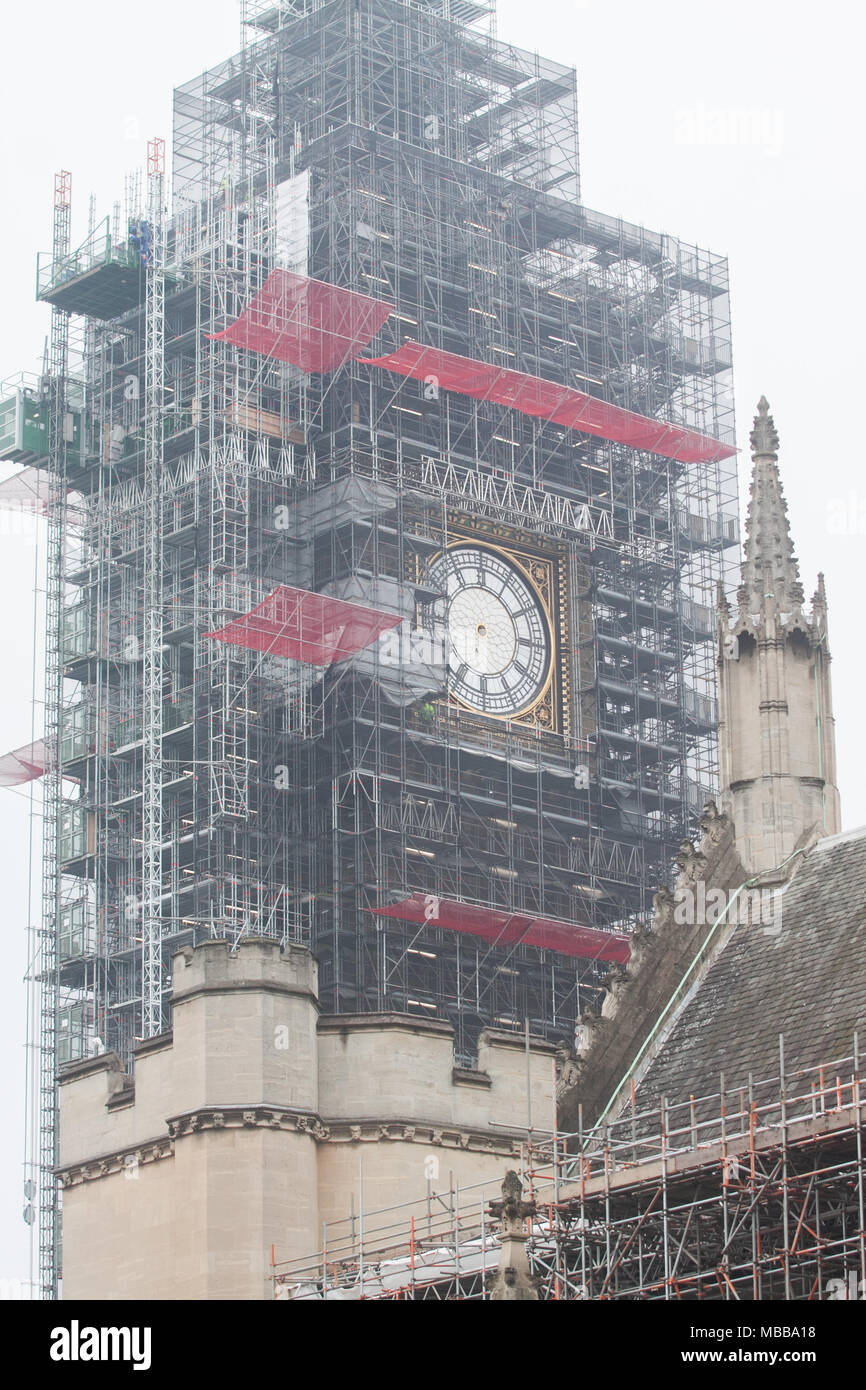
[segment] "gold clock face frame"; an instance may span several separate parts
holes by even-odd
[[[525,566],[511,553],[468,537],[453,541],[428,566],[425,582],[443,591],[444,597],[433,604],[434,620],[445,628],[449,673],[448,686],[451,699],[472,713],[500,720],[518,719],[537,707],[550,689],[555,655],[554,628],[544,599]]]

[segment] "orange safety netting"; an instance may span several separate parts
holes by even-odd
[[[712,462],[735,455],[737,449],[691,429],[643,416],[608,403],[580,391],[534,376],[408,341],[395,352],[382,357],[357,359],[366,365],[377,366],[409,378],[436,382],[437,387],[494,403],[601,438],[688,463]]]
[[[401,618],[360,604],[286,586],[280,586],[253,610],[216,631],[203,634],[211,639],[314,666],[325,667],[354,655],[368,646],[381,633],[400,624]]]
[[[323,373],[336,369],[374,337],[390,314],[393,306],[380,300],[284,270],[275,270],[236,321],[221,332],[208,336],[256,352],[266,354],[310,372]]]
[[[502,947],[521,945],[550,950],[573,957],[626,963],[631,955],[628,934],[524,914],[513,913],[417,892],[399,902],[373,909],[374,914],[434,928],[464,932],[480,937],[490,945]]]

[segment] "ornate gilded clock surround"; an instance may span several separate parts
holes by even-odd
[[[508,715],[476,711],[449,692],[442,702],[468,716],[484,722],[505,723],[567,736],[570,732],[570,663],[571,639],[569,613],[566,549],[559,542],[480,517],[476,518],[462,514],[449,514],[442,536],[442,551],[472,542],[498,555],[528,582],[537,599],[547,625],[551,650],[545,682],[539,693],[525,709]],[[417,578],[422,580],[420,560]]]

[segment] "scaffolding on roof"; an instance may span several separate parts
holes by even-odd
[[[586,1133],[539,1135],[530,1132],[516,1150],[521,1178],[537,1205],[537,1216],[527,1220],[529,1260],[542,1300],[841,1301],[862,1299],[866,1284],[866,1156],[862,1142],[866,1112],[856,1035],[852,1054],[787,1075],[780,1041],[780,1074],[729,1091],[723,1078],[717,1095],[666,1101],[645,1112],[638,1096],[626,1115]],[[274,1247],[272,1276],[275,1299],[474,1300],[486,1298],[485,1272],[497,1267],[498,1243],[487,1209],[488,1186],[428,1194],[398,1207],[354,1213],[325,1227],[323,1249],[306,1257],[284,1262]]]

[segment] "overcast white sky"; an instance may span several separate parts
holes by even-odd
[[[575,65],[578,71],[583,202],[730,256],[734,360],[743,504],[748,482],[748,431],[757,398],[767,394],[781,437],[781,467],[806,594],[811,595],[819,568],[827,578],[843,821],[847,829],[866,822],[862,713],[865,680],[863,607],[866,546],[866,485],[859,428],[863,381],[864,274],[856,267],[864,239],[862,34],[858,7],[842,0],[807,7],[787,0],[654,0],[534,0],[499,0],[499,37]],[[89,195],[95,192],[101,218],[123,194],[123,174],[143,164],[147,137],[171,134],[171,88],[237,50],[239,30],[237,0],[153,0],[139,8],[98,0],[44,0],[4,12],[4,75],[0,88],[4,213],[0,223],[0,379],[38,367],[50,314],[34,302],[35,253],[50,246],[53,172],[66,167],[73,174],[73,239],[86,235]],[[0,992],[0,1051],[4,1124],[0,1144],[0,1279],[28,1278],[28,1232],[21,1218],[25,927],[27,920],[28,801],[24,795],[0,790],[0,840],[7,949]],[[0,751],[30,741],[35,531],[0,515]]]

